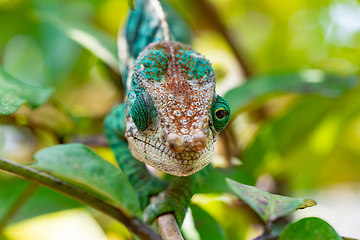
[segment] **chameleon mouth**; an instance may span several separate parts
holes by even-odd
[[[173,175],[180,176],[186,176],[190,175],[199,171],[211,162],[212,158],[213,152],[214,147],[212,143],[208,144],[206,148],[201,152],[194,152],[190,150],[179,153],[175,153],[170,150],[166,145],[155,140],[147,138],[142,139],[134,136],[128,137],[129,145],[131,151],[135,158],[142,162],[151,166],[160,171],[166,172]]]
[[[201,154],[207,150],[205,149],[201,152],[194,152],[190,150],[185,151],[180,153],[175,153],[168,147],[164,144],[157,141],[146,138],[146,140],[143,140],[139,138],[135,137],[132,137],[135,139],[159,151],[161,151],[162,154],[166,154],[177,160],[182,161],[183,161],[185,165],[189,163],[190,162],[194,161],[199,158],[200,158]]]

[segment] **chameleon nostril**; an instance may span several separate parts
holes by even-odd
[[[168,145],[171,150],[172,151],[176,153],[182,152],[184,149],[184,144],[183,140],[179,135],[172,133],[171,133],[167,136],[166,141]]]
[[[196,152],[200,152],[204,150],[206,146],[206,137],[202,130],[197,130],[194,135],[193,135],[189,144],[190,149]]]

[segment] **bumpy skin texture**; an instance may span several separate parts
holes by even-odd
[[[132,155],[139,160],[159,170],[178,176],[187,176],[197,172],[210,163],[212,159],[217,133],[214,129],[209,127],[210,111],[215,93],[215,82],[214,73],[209,62],[201,55],[197,53],[185,44],[169,41],[161,41],[150,44],[141,52],[135,64],[133,82],[127,96],[125,108],[126,114],[126,135]],[[139,99],[152,107],[149,108],[150,122],[143,118],[142,123],[146,122],[147,127],[144,131],[144,125],[140,131],[133,118],[143,114],[139,113]]]
[[[148,223],[152,223],[158,215],[169,212],[173,212],[179,225],[181,225],[191,198],[200,184],[204,181],[206,171],[205,167],[211,162],[215,145],[219,132],[226,126],[230,112],[224,99],[215,93],[215,79],[214,72],[208,60],[185,44],[174,41],[164,41],[164,33],[150,0],[137,0],[136,11],[131,13],[125,33],[124,47],[127,52],[123,55],[119,49],[120,58],[128,63],[120,68],[124,76],[129,76],[126,80],[127,92],[125,103],[114,108],[106,118],[104,126],[111,147],[122,170],[138,194],[141,204],[144,210],[144,220]],[[148,172],[144,163],[149,165],[160,171],[175,175],[169,184],[153,176]],[[149,197],[158,194],[156,200],[149,204]],[[171,32],[175,32],[176,24],[170,25]]]

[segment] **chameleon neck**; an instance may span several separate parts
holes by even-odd
[[[134,62],[142,50],[149,44],[153,42],[165,40],[165,41],[174,40],[189,44],[190,40],[190,30],[187,23],[171,5],[165,3],[161,3],[157,0],[137,0],[135,7],[136,11],[132,11],[129,16],[127,24],[124,33],[119,31],[119,37],[118,44],[120,63],[120,70],[123,77],[124,85],[128,90],[132,78]]]

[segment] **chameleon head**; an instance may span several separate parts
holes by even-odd
[[[185,44],[171,41],[160,41],[148,45],[140,54],[136,61],[131,85],[129,89],[125,107],[126,111],[127,129],[126,136],[128,140],[130,149],[135,158],[161,171],[178,176],[186,176],[197,172],[210,163],[213,157],[214,147],[219,133],[228,123],[230,115],[230,110],[225,100],[215,93],[215,77],[214,72],[208,60]]]

